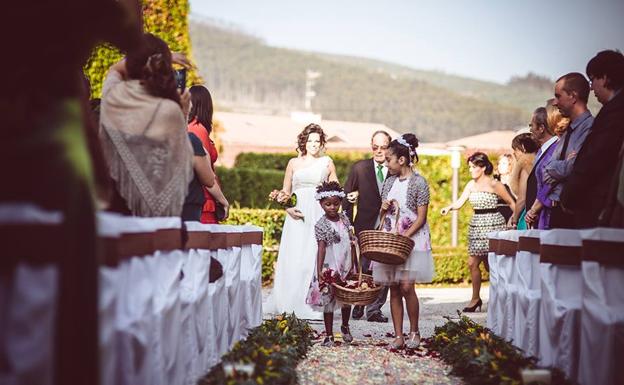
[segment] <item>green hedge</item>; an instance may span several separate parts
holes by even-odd
[[[189,5],[188,0],[142,0],[143,7],[142,11],[144,30],[153,33],[164,40],[173,52],[181,52],[191,58],[191,48],[188,25]],[[116,49],[109,45],[101,45],[96,47],[84,68],[85,74],[89,80],[91,87],[91,98],[101,98],[102,83],[109,68],[122,58],[122,54]],[[195,69],[191,69],[188,74],[187,84],[196,84],[202,82]]]
[[[242,153],[237,156],[235,168],[231,169],[218,168],[217,172],[222,181],[225,194],[231,202],[238,202],[240,207],[259,208],[268,208],[268,203],[266,198],[271,190],[281,188],[284,176],[283,172],[289,159],[296,154],[272,154]],[[431,192],[431,198],[428,215],[431,231],[433,245],[451,245],[451,216],[444,217],[440,216],[440,209],[451,202],[451,191],[452,171],[450,167],[450,157],[444,156],[421,156],[417,167],[419,171],[428,181]],[[336,164],[339,180],[344,184],[349,169],[354,162],[368,155],[360,153],[335,153],[330,155]],[[468,224],[473,211],[467,205],[459,213],[459,245],[467,245]],[[460,170],[460,189],[469,181],[468,169],[464,164]]]
[[[262,278],[264,286],[272,283],[274,271],[274,264],[277,259],[277,254],[282,233],[282,228],[286,213],[280,209],[239,209],[233,208],[230,212],[230,216],[227,221],[228,224],[252,224],[264,228],[263,245],[264,248],[262,260]],[[469,278],[469,274],[467,266],[467,251],[465,247],[459,247],[455,248],[440,246],[434,246],[433,250],[436,275],[434,279],[433,283],[457,283],[468,282]],[[483,276],[486,280],[489,276],[484,272]]]

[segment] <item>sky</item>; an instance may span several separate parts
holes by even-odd
[[[530,71],[553,79],[572,71],[584,72],[587,61],[602,49],[618,49],[624,52],[624,0],[412,0],[316,0],[312,1],[290,0],[190,0],[191,14],[196,17],[204,17],[226,23],[262,39],[271,46],[373,58],[404,65],[418,69],[433,70],[502,83],[515,75],[525,75]]]

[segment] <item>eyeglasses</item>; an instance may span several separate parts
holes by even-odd
[[[372,145],[372,150],[375,151],[379,150],[379,149],[383,150],[387,150],[388,148],[388,146],[382,146]]]

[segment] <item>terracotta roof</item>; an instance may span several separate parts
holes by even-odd
[[[228,144],[261,146],[272,147],[282,147],[295,150],[297,136],[308,123],[298,122],[287,116],[280,116],[223,112],[217,112],[214,117],[222,123],[223,131],[218,134],[226,150]],[[382,124],[326,120],[322,120],[320,124],[328,138],[328,149],[370,150],[371,135],[378,130],[383,130],[389,133],[393,138],[400,134]]]
[[[496,131],[492,131],[476,135],[466,137],[444,143],[448,146],[462,146],[467,149],[489,151],[511,151],[511,145],[512,139],[520,132],[513,130],[500,130]]]

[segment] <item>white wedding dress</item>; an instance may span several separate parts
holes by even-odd
[[[326,180],[328,176],[328,166],[331,159],[326,155],[316,160],[310,165],[294,172],[292,180],[292,191],[297,197],[296,208],[304,214],[304,221],[294,219],[287,215],[284,224],[276,266],[273,291],[267,302],[265,309],[267,313],[278,314],[283,312],[294,313],[299,319],[322,319],[322,312],[313,311],[305,302],[309,286],[313,276],[317,254],[317,245],[314,230],[314,226],[324,213],[319,203],[315,198],[317,185]]]

